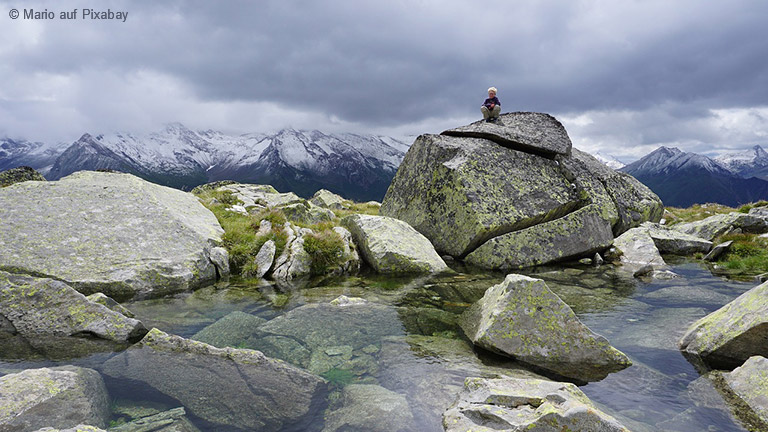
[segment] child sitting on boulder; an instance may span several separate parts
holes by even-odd
[[[500,113],[501,109],[501,105],[499,100],[496,96],[497,90],[495,87],[490,87],[488,90],[488,98],[486,99],[481,107],[481,111],[486,122],[494,122],[498,120]]]

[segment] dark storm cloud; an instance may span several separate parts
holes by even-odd
[[[56,99],[69,101],[90,124],[116,124],[122,109],[110,106],[109,98],[119,98],[131,120],[144,108],[163,121],[177,120],[173,113],[194,102],[220,107],[230,104],[263,104],[293,112],[306,112],[374,128],[449,118],[474,117],[488,85],[496,85],[505,110],[537,110],[572,116],[587,112],[601,113],[594,118],[611,118],[610,112],[633,111],[636,125],[653,125],[660,109],[671,127],[642,132],[641,143],[682,142],[707,138],[684,127],[675,132],[674,123],[692,125],[712,116],[711,109],[763,107],[768,99],[768,47],[763,17],[768,16],[768,1],[711,2],[689,1],[572,1],[502,2],[430,1],[357,2],[349,1],[201,1],[76,2],[64,8],[61,2],[2,2],[3,8],[36,6],[57,10],[88,7],[130,11],[127,23],[24,23],[5,21],[11,25],[28,25],[17,42],[25,46],[0,50],[0,78],[34,87],[16,96],[30,98],[35,86],[27,77],[68,77],[66,96],[52,89]],[[592,133],[610,135],[611,126],[594,124]],[[16,92],[0,93],[8,105]],[[177,99],[185,95],[178,107],[166,99]],[[257,117],[261,108],[250,108]]]

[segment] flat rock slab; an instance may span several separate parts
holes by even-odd
[[[364,259],[373,269],[380,273],[398,274],[403,273],[426,273],[443,271],[449,268],[435,250],[429,240],[405,222],[390,217],[355,214],[343,218],[342,223],[349,231]]]
[[[731,233],[737,230],[741,230],[741,232],[760,233],[768,232],[768,218],[762,217],[757,214],[748,214],[736,212],[725,214],[720,214],[714,215],[699,221],[674,225],[671,228],[675,230],[696,236],[710,241],[719,236]]]
[[[49,427],[64,429],[73,427],[79,424],[85,424],[105,427],[110,414],[109,409],[109,398],[102,378],[95,370],[70,366],[53,368],[30,369],[21,372],[0,377],[0,431],[33,431],[40,428]]]
[[[484,138],[495,142],[499,144],[532,152],[539,152],[552,155],[556,154],[569,155],[572,147],[571,141],[565,129],[557,119],[550,115],[544,113],[526,112],[515,112],[501,115],[496,123],[480,121],[464,126],[444,131],[442,135],[465,137]]]
[[[177,400],[193,414],[215,424],[257,431],[273,431],[289,425],[297,426],[310,419],[318,406],[326,387],[325,380],[281,361],[268,358],[259,351],[229,348],[220,349],[203,343],[167,334],[154,328],[140,342],[104,364],[101,372],[113,378],[142,382]]]
[[[605,338],[593,332],[580,322],[569,306],[548,289],[544,281],[521,275],[509,274],[503,282],[488,289],[482,299],[471,306],[460,318],[460,324],[468,338],[480,347],[547,370],[561,376],[580,381],[594,381],[601,380],[610,373],[623,369],[631,365],[630,360],[621,352],[612,347]]]
[[[706,363],[712,366],[730,368],[737,367],[749,358],[756,355],[768,357],[768,283],[764,283],[753,288],[726,305],[696,322],[691,326],[679,342],[680,349],[686,353],[702,359]]]
[[[653,240],[660,253],[679,255],[692,255],[696,252],[706,254],[712,249],[712,242],[708,240],[663,226],[657,223],[648,222],[641,224],[640,229],[645,229]]]
[[[613,432],[629,432],[629,430],[613,418],[597,409],[584,393],[573,384],[536,379],[502,378],[493,379],[479,378],[466,378],[464,387],[455,404],[446,411],[443,417],[443,425],[446,432],[515,432],[526,431],[549,432],[578,431]]]
[[[142,338],[147,332],[143,324],[139,321],[112,310],[106,306],[92,301],[63,282],[50,279],[11,274],[0,271],[0,317],[4,317],[13,327],[13,332],[28,338],[34,338],[42,335],[55,336],[74,337],[93,336],[102,339],[118,342],[134,342]]]
[[[724,392],[737,408],[735,412],[740,417],[745,417],[748,422],[760,424],[761,428],[752,430],[764,430],[768,425],[768,359],[761,356],[752,356],[743,365],[730,372],[715,372],[722,379],[716,381],[725,387]],[[750,413],[745,413],[743,409],[745,405]]]
[[[85,295],[100,292],[119,300],[136,297],[159,296],[203,286],[217,280],[217,268],[212,251],[220,241],[223,231],[214,215],[191,194],[150,183],[129,174],[90,172],[77,172],[56,182],[27,182],[0,189],[0,269],[12,269],[14,273],[34,274],[64,281]],[[218,272],[222,276],[227,271],[221,267]]]

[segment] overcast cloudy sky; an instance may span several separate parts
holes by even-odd
[[[217,129],[232,133],[268,131],[288,127],[405,135],[439,131],[480,118],[479,108],[489,86],[497,86],[504,111],[540,111],[554,114],[564,123],[577,147],[631,161],[662,145],[708,154],[768,143],[768,1],[641,0],[483,1],[456,0],[316,1],[148,1],[66,1],[0,0],[0,136],[70,143],[84,132],[149,131],[176,120],[196,129]],[[82,19],[83,8],[129,12],[125,22]],[[24,20],[23,9],[46,10],[56,12],[55,20]],[[78,8],[77,20],[60,20],[59,13]],[[19,19],[10,19],[11,8],[21,11]]]

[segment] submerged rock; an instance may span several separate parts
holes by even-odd
[[[561,376],[580,381],[592,381],[601,380],[610,373],[623,369],[631,365],[630,360],[622,353],[611,346],[605,338],[594,333],[579,321],[569,306],[549,290],[544,281],[521,275],[509,274],[503,282],[488,289],[483,298],[473,305],[460,317],[460,324],[468,338],[480,347],[550,371]]]
[[[375,270],[380,273],[426,273],[447,270],[447,266],[437,253],[428,239],[415,230],[405,222],[388,217],[356,214],[345,217],[341,223],[349,230],[365,261]]]
[[[235,311],[222,318],[193,335],[191,339],[199,341],[219,348],[232,347],[236,347],[245,342],[254,335],[259,326],[266,322],[265,319],[243,312]]]
[[[404,220],[429,239],[439,253],[466,259],[473,264],[487,268],[516,268],[588,256],[607,248],[616,235],[647,220],[659,220],[663,209],[661,202],[650,190],[630,177],[610,170],[587,154],[573,149],[563,126],[549,115],[533,113],[502,114],[500,124],[475,124],[447,131],[440,135],[421,135],[409,149],[382,203],[381,214]]]
[[[43,175],[38,172],[34,169],[28,166],[19,166],[21,167],[14,168],[1,172],[0,173],[0,188],[9,186],[13,184],[28,181],[46,181]]]
[[[50,277],[67,283],[84,294],[100,292],[119,300],[135,297],[159,296],[195,288],[216,281],[217,269],[211,258],[211,250],[220,242],[223,231],[214,215],[191,194],[150,183],[128,174],[92,172],[82,171],[53,182],[27,182],[0,189],[0,250],[0,269],[11,269],[15,272]],[[226,269],[218,269],[218,274],[225,277]]]
[[[734,411],[739,417],[744,418],[747,423],[758,427],[750,430],[765,430],[768,426],[768,359],[761,356],[752,356],[743,365],[730,372],[715,372],[719,384],[725,394],[735,407]]]
[[[721,308],[694,323],[679,342],[679,347],[683,352],[702,359],[705,363],[717,367],[733,368],[740,365],[750,357],[757,355],[768,357],[768,282],[753,288]]]
[[[351,384],[343,388],[341,399],[341,407],[328,413],[325,417],[325,425],[323,432],[363,431],[370,432],[402,432],[419,430],[413,425],[414,418],[405,396],[391,391],[377,385]]]
[[[186,418],[186,413],[184,407],[179,407],[174,409],[148,416],[114,427],[110,427],[109,432],[149,432],[153,431],[164,432],[199,432],[201,431]]]
[[[58,429],[50,427],[41,428],[34,432],[108,432],[103,429],[94,426],[88,425],[78,425],[71,428],[62,429]],[[167,431],[161,431],[161,432],[165,432]],[[168,431],[166,432],[172,432]]]
[[[137,381],[179,401],[194,415],[214,424],[259,431],[273,431],[289,425],[297,427],[312,417],[326,387],[324,380],[305,371],[267,357],[259,351],[229,348],[221,349],[202,343],[167,334],[154,328],[137,344],[115,357],[104,363],[102,370],[104,374],[116,379]]]
[[[109,399],[105,385],[99,373],[94,370],[70,366],[63,367],[32,369],[0,377],[0,431],[32,431],[40,428],[49,427],[64,429],[83,424],[105,427],[109,416]]]
[[[612,417],[598,410],[586,396],[574,384],[532,379],[502,378],[497,379],[467,378],[463,390],[455,404],[446,411],[443,418],[443,425],[446,432],[460,432],[475,431],[480,432],[503,431],[507,432],[530,431],[552,432],[573,431],[630,432],[629,430]]]
[[[28,338],[38,337],[42,335],[70,337],[94,336],[98,338],[117,342],[136,341],[148,332],[142,323],[110,309],[106,306],[93,302],[63,282],[50,279],[11,274],[0,270],[0,316],[13,327],[13,332]]]

